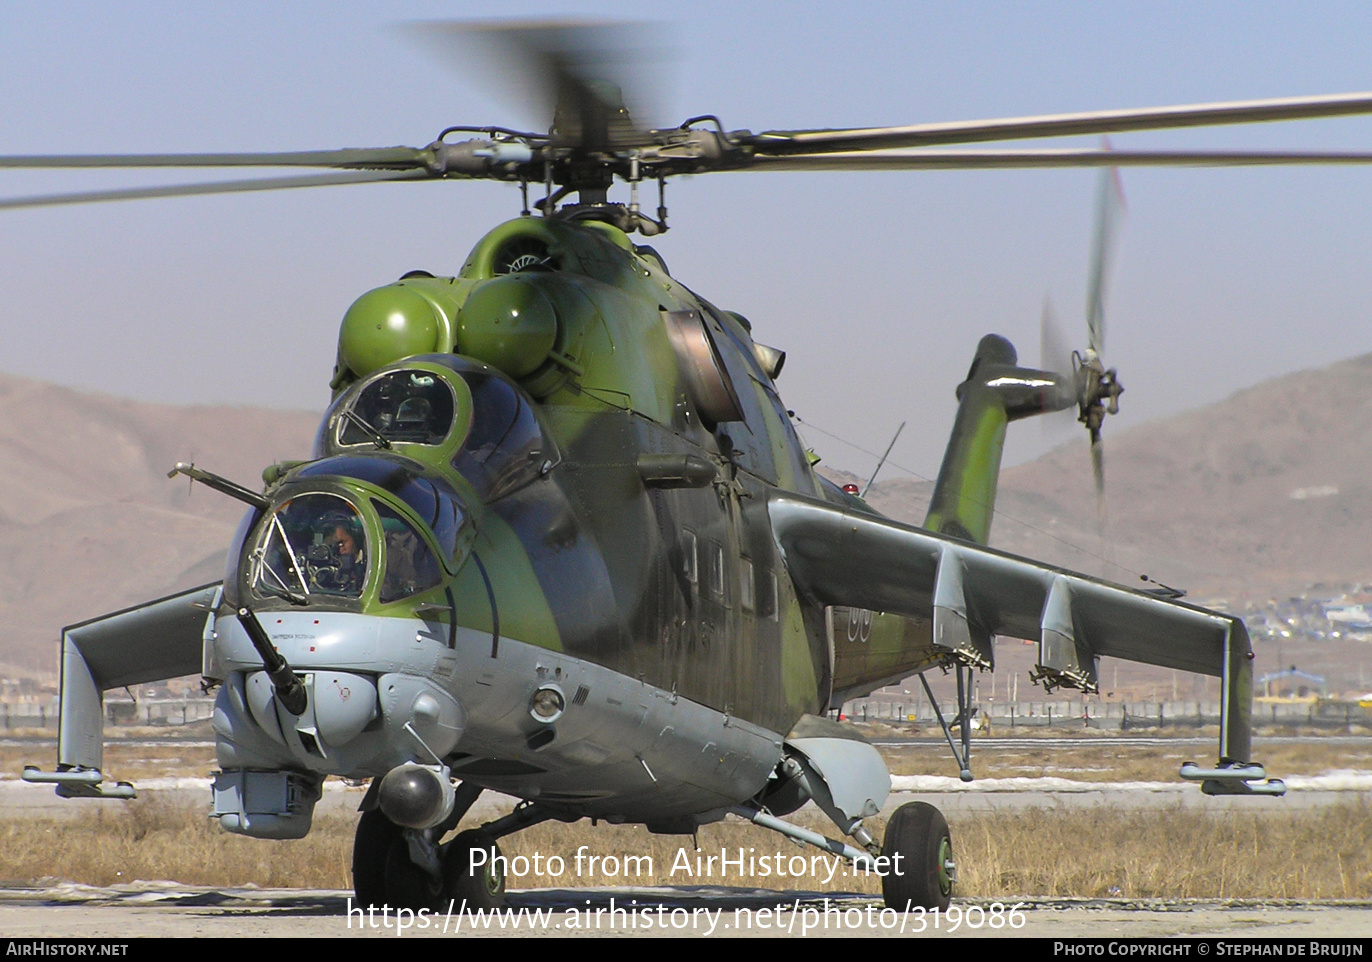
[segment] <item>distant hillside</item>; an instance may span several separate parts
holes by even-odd
[[[1193,599],[1227,598],[1232,605],[1298,592],[1308,584],[1372,581],[1372,376],[1371,356],[1270,381],[1211,406],[1121,433],[1106,432],[1109,541],[1101,544],[1086,443],[1076,442],[1004,474],[992,538],[1000,548],[1129,583],[1141,572],[1191,591]],[[225,547],[242,512],[235,501],[165,473],[180,459],[255,486],[264,466],[278,459],[307,456],[319,415],[258,409],[155,405],[88,394],[0,374],[0,619],[0,663],[25,672],[56,673],[56,647],[61,626],[221,576]],[[896,478],[876,484],[869,500],[892,517],[919,522],[927,507],[929,484]],[[1104,564],[1109,557],[1129,571]]]
[[[90,394],[0,374],[0,579],[0,663],[28,672],[57,672],[57,644],[61,626],[222,576],[224,549],[243,511],[243,506],[200,485],[191,491],[186,479],[169,480],[165,474],[178,461],[189,461],[252,486],[260,485],[261,468],[278,459],[309,456],[318,414],[245,408],[156,405]]]

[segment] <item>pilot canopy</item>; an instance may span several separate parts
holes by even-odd
[[[317,459],[345,453],[361,454],[389,450],[437,467],[454,469],[470,485],[479,499],[489,502],[509,494],[547,472],[559,459],[557,449],[526,393],[496,369],[472,359],[454,355],[426,355],[395,364],[351,386],[338,397],[322,424],[314,446]]]

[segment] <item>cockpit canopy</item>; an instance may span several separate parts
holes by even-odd
[[[459,554],[464,542],[463,534],[468,521],[459,496],[450,485],[440,479],[424,473],[421,465],[393,455],[378,454],[364,457],[344,456],[323,459],[303,466],[293,476],[293,481],[336,477],[363,481],[390,493],[405,503],[433,533],[441,550],[455,570],[460,565]]]
[[[349,607],[374,599],[385,605],[442,585],[444,568],[455,574],[467,559],[475,532],[459,495],[448,482],[421,464],[392,454],[379,452],[368,456],[338,456],[304,465],[291,474],[273,506],[260,516],[254,511],[252,529],[242,528],[240,562],[241,581],[256,602],[283,600],[298,606],[322,601]]]
[[[339,442],[343,447],[374,443],[377,434],[390,442],[407,442],[428,445],[440,445],[451,432],[455,419],[455,394],[446,381],[429,372],[404,370],[385,373],[366,384],[346,412],[339,433]]]
[[[447,462],[469,482],[483,501],[491,502],[512,492],[550,470],[559,460],[558,450],[525,392],[497,370],[481,362],[455,355],[429,355],[407,359],[355,384],[338,397],[325,419],[316,441],[315,457],[392,449],[428,463]]]
[[[300,600],[320,595],[348,598],[360,598],[367,571],[369,542],[359,510],[342,496],[326,493],[310,493],[288,500],[273,513],[261,528],[257,545],[252,552],[248,580],[257,593]]]

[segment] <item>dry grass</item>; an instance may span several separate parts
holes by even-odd
[[[1128,738],[1111,734],[1063,730],[1063,736],[1095,735],[1098,745],[1084,748],[1065,748],[1055,745],[1056,737],[1044,734],[1041,745],[1022,749],[997,746],[995,739],[973,739],[972,765],[977,778],[1052,775],[1087,781],[1115,781],[1126,780],[1175,781],[1182,762],[1189,760],[1205,763],[1213,760],[1213,747],[1189,745],[1165,746],[1132,744]],[[213,745],[124,745],[113,739],[105,747],[105,770],[110,777],[135,781],[178,776],[204,777],[217,766]],[[1259,738],[1254,752],[1272,776],[1313,775],[1332,769],[1372,769],[1372,738],[1366,747],[1343,744],[1325,744],[1318,741],[1265,743]],[[946,745],[881,748],[892,775],[957,774]],[[54,748],[10,745],[0,747],[0,772],[17,776],[25,762],[52,768]]]
[[[951,817],[963,895],[994,898],[1037,896],[1372,898],[1372,810],[1366,800],[1315,809],[1212,813],[1191,809],[1037,809]],[[90,814],[18,815],[0,823],[0,881],[28,882],[47,877],[97,885],[164,878],[190,884],[349,888],[354,814],[320,814],[309,837],[295,842],[260,841],[222,833],[199,805],[175,806],[150,793],[133,803],[109,803]],[[684,856],[694,870],[696,853],[687,838],[654,836],[637,827],[544,824],[503,841],[505,856],[560,855],[565,863],[561,877],[547,872],[512,880],[512,887],[636,884],[754,886],[769,889],[880,891],[877,880],[835,875],[828,885],[808,871],[796,879],[718,869],[721,849],[735,859],[740,848],[771,860],[817,855],[771,833],[733,820],[700,830],[701,857],[716,856],[714,876],[698,877],[671,869]],[[991,741],[974,747],[973,766],[979,778],[1048,774],[1083,780],[1173,780],[1182,761],[1210,759],[1194,746],[1139,745],[1102,733],[1099,746],[1060,748],[1049,738],[1031,748],[999,748]],[[112,742],[106,749],[106,769],[115,777],[135,779],[205,774],[215,766],[212,746],[127,746]],[[1372,748],[1314,742],[1259,744],[1257,754],[1274,775],[1314,774],[1334,768],[1372,768]],[[882,750],[894,774],[954,773],[946,745]],[[605,872],[606,856],[652,856],[652,875]],[[31,747],[2,747],[0,768],[16,775],[23,761],[51,762]],[[580,845],[588,846],[580,867],[574,861]],[[597,856],[597,871],[589,871],[589,856]],[[831,835],[830,827],[815,821],[812,826]]]
[[[139,880],[168,880],[201,885],[255,885],[271,887],[341,888],[348,884],[354,819],[351,815],[327,815],[317,818],[315,831],[302,841],[268,842],[227,834],[208,818],[203,805],[171,805],[152,792],[131,802],[108,803],[87,816],[13,816],[0,823],[0,881],[11,883],[51,878],[103,886]]]
[[[1372,897],[1372,808],[1364,801],[1282,814],[1230,812],[1211,814],[1187,809],[1058,811],[1039,809],[957,820],[953,830],[965,895],[1121,896],[1128,898],[1272,898],[1313,899]]]
[[[103,771],[111,778],[140,782],[155,778],[184,777],[207,777],[210,770],[218,768],[213,743],[190,744],[136,745],[124,744],[115,738],[105,742]],[[15,744],[0,746],[0,773],[16,778],[26,764],[35,764],[47,770],[53,769],[56,759],[56,737],[49,731],[52,741],[45,745],[29,745]],[[153,735],[166,736],[165,731]]]
[[[1208,813],[1179,808],[1129,811],[1040,809],[954,817],[952,830],[961,873],[960,893],[965,897],[1096,896],[1191,898],[1372,898],[1372,808],[1365,801],[1278,814]],[[170,879],[189,884],[348,888],[353,816],[320,816],[310,837],[296,842],[268,842],[223,834],[198,807],[171,808],[154,799],[116,806],[81,819],[44,816],[9,819],[0,830],[0,879],[23,882],[55,877],[99,886],[141,879]],[[879,891],[878,880],[845,877],[840,870],[826,886],[822,867],[817,876],[808,870],[816,850],[800,848],[768,831],[731,821],[701,829],[699,856],[738,855],[739,848],[773,860],[805,856],[808,868],[797,879],[746,873],[730,866],[703,877],[680,871],[681,857],[697,866],[689,838],[654,836],[637,827],[544,824],[504,841],[506,857],[562,856],[563,872],[512,879],[512,887],[644,884],[753,886],[777,890]],[[652,856],[652,874],[630,873],[622,860],[625,855]],[[582,844],[587,846],[579,872],[575,853]],[[598,856],[597,871],[590,871],[589,856]]]

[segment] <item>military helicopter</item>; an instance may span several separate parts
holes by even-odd
[[[776,388],[786,354],[754,341],[747,318],[714,305],[675,279],[647,239],[667,231],[666,180],[680,175],[746,171],[1367,162],[1368,154],[946,149],[980,142],[1372,113],[1372,93],[868,129],[741,131],[703,114],[670,129],[640,129],[575,32],[521,28],[491,34],[544,77],[557,105],[549,132],[450,126],[427,146],[272,154],[4,157],[5,167],[327,167],[336,172],[206,186],[138,188],[3,202],[0,207],[394,180],[496,180],[520,186],[522,213],[483,236],[454,277],[415,272],[359,297],[342,319],[332,392],[310,459],[269,465],[260,492],[187,463],[172,469],[246,504],[223,580],[64,629],[58,769],[23,773],[69,797],[132,798],[132,785],[106,781],[102,757],[103,691],[199,672],[216,691],[213,813],[224,830],[270,840],[305,836],[326,776],[369,779],[352,857],[356,896],[364,905],[493,907],[504,900],[497,841],[541,821],[593,818],[683,835],[732,814],[880,871],[887,905],[947,907],[957,878],[951,837],[941,813],[923,802],[900,806],[879,842],[865,825],[888,799],[891,779],[876,749],[829,714],[845,700],[935,667],[956,673],[957,702],[944,727],[966,780],[968,740],[971,672],[992,667],[997,634],[1038,641],[1037,678],[1047,686],[1094,691],[1102,654],[1218,676],[1224,705],[1216,765],[1181,770],[1210,794],[1280,794],[1250,754],[1251,645],[1241,620],[1182,602],[1174,591],[1127,588],[987,548],[1000,456],[1009,422],[1074,409],[1095,444],[1123,389],[1094,329],[1068,372],[1022,367],[1009,340],[988,334],[976,348],[925,525],[897,524],[816,474]],[[487,789],[523,800],[510,814],[447,838]],[[810,800],[832,821],[843,842],[785,820]],[[638,194],[645,181],[658,185],[657,209],[645,213]],[[616,179],[630,186],[627,204],[609,200]]]

